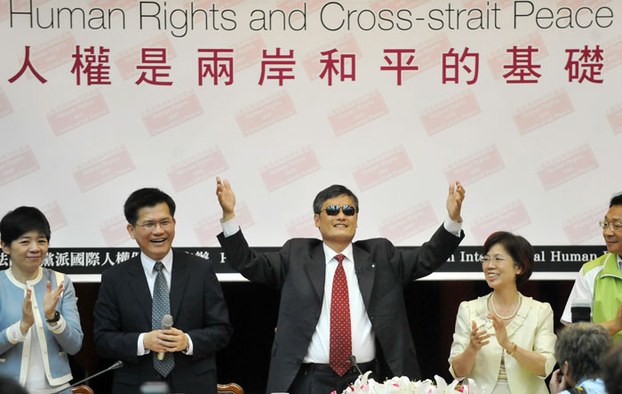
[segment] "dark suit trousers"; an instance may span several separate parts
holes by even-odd
[[[354,367],[350,369],[341,377],[326,365],[303,364],[300,369],[289,390],[289,394],[329,394],[334,391],[339,394],[344,390],[358,378],[359,374]],[[369,370],[373,371],[370,377],[377,379],[377,364],[374,362],[365,364],[361,364],[360,367],[363,373]]]

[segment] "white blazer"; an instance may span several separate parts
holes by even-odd
[[[545,369],[546,376],[542,377],[534,374],[522,366],[500,346],[494,335],[490,337],[490,343],[486,345],[478,352],[472,371],[467,377],[473,379],[484,392],[491,393],[497,382],[502,356],[504,360],[509,389],[513,393],[540,393],[545,394],[549,393],[544,380],[552,371],[556,362],[554,355],[555,340],[553,311],[550,304],[537,301],[523,296],[521,307],[506,328],[508,338],[522,348],[538,352],[546,358]],[[471,321],[475,320],[479,326],[485,323],[488,312],[487,305],[488,295],[469,301],[463,301],[459,306],[449,360],[450,366],[449,370],[454,378],[464,378],[455,374],[451,363],[453,358],[464,351],[469,344],[471,331]],[[490,321],[486,326],[489,331],[494,334],[494,329]]]

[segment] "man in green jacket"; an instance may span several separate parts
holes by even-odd
[[[603,220],[599,222],[607,248],[608,253],[584,264],[581,269],[572,290],[561,318],[562,324],[568,324],[572,322],[571,311],[572,306],[582,303],[591,304],[592,321],[603,326],[615,341],[622,341],[622,192],[611,198],[609,209]]]

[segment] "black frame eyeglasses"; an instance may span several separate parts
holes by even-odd
[[[334,216],[338,215],[340,211],[346,216],[352,216],[359,211],[356,207],[349,205],[345,205],[341,206],[337,205],[330,205],[321,211],[325,211],[328,216]]]

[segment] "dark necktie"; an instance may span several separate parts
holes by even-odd
[[[162,319],[165,315],[170,313],[169,291],[163,271],[164,263],[157,261],[154,268],[157,272],[153,293],[152,318],[152,329],[162,329]],[[164,377],[165,377],[171,372],[174,366],[174,358],[172,353],[166,352],[163,360],[158,360],[158,353],[152,351],[153,355],[154,369]]]
[[[330,321],[330,349],[329,362],[331,367],[339,376],[343,376],[347,370],[351,367],[349,359],[352,354],[351,333],[351,322],[347,280],[343,266],[344,255],[339,254],[334,257],[338,262],[338,266],[335,272],[332,287]]]

